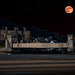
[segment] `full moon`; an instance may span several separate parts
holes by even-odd
[[[68,6],[66,7],[65,8],[65,12],[69,14],[73,12],[73,7],[69,6]]]

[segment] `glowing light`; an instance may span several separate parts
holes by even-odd
[[[65,8],[65,12],[69,14],[73,12],[73,7],[69,6],[68,6]]]

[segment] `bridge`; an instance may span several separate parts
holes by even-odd
[[[16,43],[18,44],[14,43],[12,47],[15,48],[68,48],[69,47],[68,43]]]
[[[11,38],[7,38],[9,39],[5,41],[5,45],[6,49],[10,51],[12,48],[67,48],[67,51],[74,51],[75,45],[74,47],[75,43],[75,40],[74,35],[70,34],[68,34],[68,38],[67,42],[63,43],[12,43],[12,38],[10,37]],[[10,43],[10,47],[9,45]]]

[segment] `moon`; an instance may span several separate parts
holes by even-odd
[[[69,14],[73,12],[73,7],[72,6],[68,6],[66,7],[65,8],[65,12]]]

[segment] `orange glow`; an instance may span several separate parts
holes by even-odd
[[[69,14],[73,12],[73,8],[71,6],[67,6],[65,9],[65,12]]]

